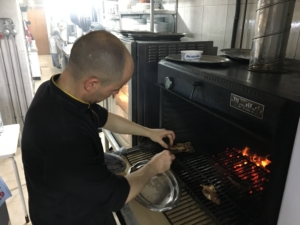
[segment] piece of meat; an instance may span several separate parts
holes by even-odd
[[[130,173],[132,173],[140,169],[140,168],[135,167],[131,167]]]
[[[201,185],[199,186],[203,187],[202,191],[205,197],[213,202],[218,205],[220,204],[220,200],[217,194],[217,192],[214,186],[212,185]]]
[[[195,151],[191,144],[191,142],[188,142],[184,143],[178,143],[175,145],[169,146],[168,148],[172,153],[176,153],[185,152],[191,153]]]

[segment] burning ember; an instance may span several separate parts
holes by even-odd
[[[218,154],[216,159],[218,163],[222,165],[230,171],[230,173],[223,173],[230,181],[234,186],[244,189],[248,189],[248,193],[251,194],[253,193],[253,190],[260,191],[264,190],[264,184],[267,180],[267,175],[270,171],[265,167],[271,163],[267,156],[261,156],[251,152],[249,148],[245,146],[245,148],[241,150],[235,149],[226,149],[226,151]]]
[[[272,162],[266,158],[269,156],[262,157],[264,156],[259,156],[254,153],[251,153],[249,148],[247,147],[246,147],[242,150],[238,150],[238,152],[242,154],[244,156],[248,157],[250,161],[254,163],[258,166],[264,168]]]

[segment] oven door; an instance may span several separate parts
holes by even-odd
[[[131,121],[132,119],[132,100],[131,95],[132,97],[131,90],[131,79],[127,84],[122,87],[117,95],[110,96],[108,99],[108,111],[127,119]],[[120,147],[123,147],[128,148],[132,147],[132,136],[127,134],[122,134],[112,133],[112,135],[116,140]]]
[[[126,84],[122,87],[117,95],[110,96],[107,100],[107,107],[108,111],[115,114],[127,119],[131,121],[133,120],[133,92],[132,94],[133,84],[135,79],[133,78],[129,80],[127,84]],[[114,150],[118,149],[120,147],[131,148],[133,143],[132,142],[132,136],[127,134],[119,134],[110,132],[106,130],[105,129],[104,133]],[[126,47],[130,53],[131,55],[132,53],[132,47],[134,42],[130,41],[125,41],[121,40],[122,42]]]

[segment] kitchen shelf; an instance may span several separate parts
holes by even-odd
[[[139,15],[144,14],[146,15],[151,13],[151,11],[149,10],[133,11],[135,10],[128,10],[125,12],[120,12],[120,15]],[[159,9],[155,9],[154,12],[154,14],[166,14],[171,15],[176,14],[176,11],[171,10]]]
[[[105,19],[115,20],[119,20],[120,18],[120,16],[115,14],[104,14]]]

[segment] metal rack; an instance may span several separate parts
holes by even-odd
[[[104,13],[104,17],[108,19],[115,20],[119,20],[120,26],[120,30],[122,27],[121,19],[128,16],[139,16],[150,15],[150,31],[154,33],[154,16],[157,15],[172,15],[174,19],[174,28],[173,30],[176,34],[177,30],[177,16],[178,0],[170,0],[174,6],[174,10],[166,9],[155,9],[154,4],[154,0],[150,0],[150,9],[139,10],[135,10],[129,9],[125,11],[123,10],[120,11],[118,8],[118,14],[111,14]]]

